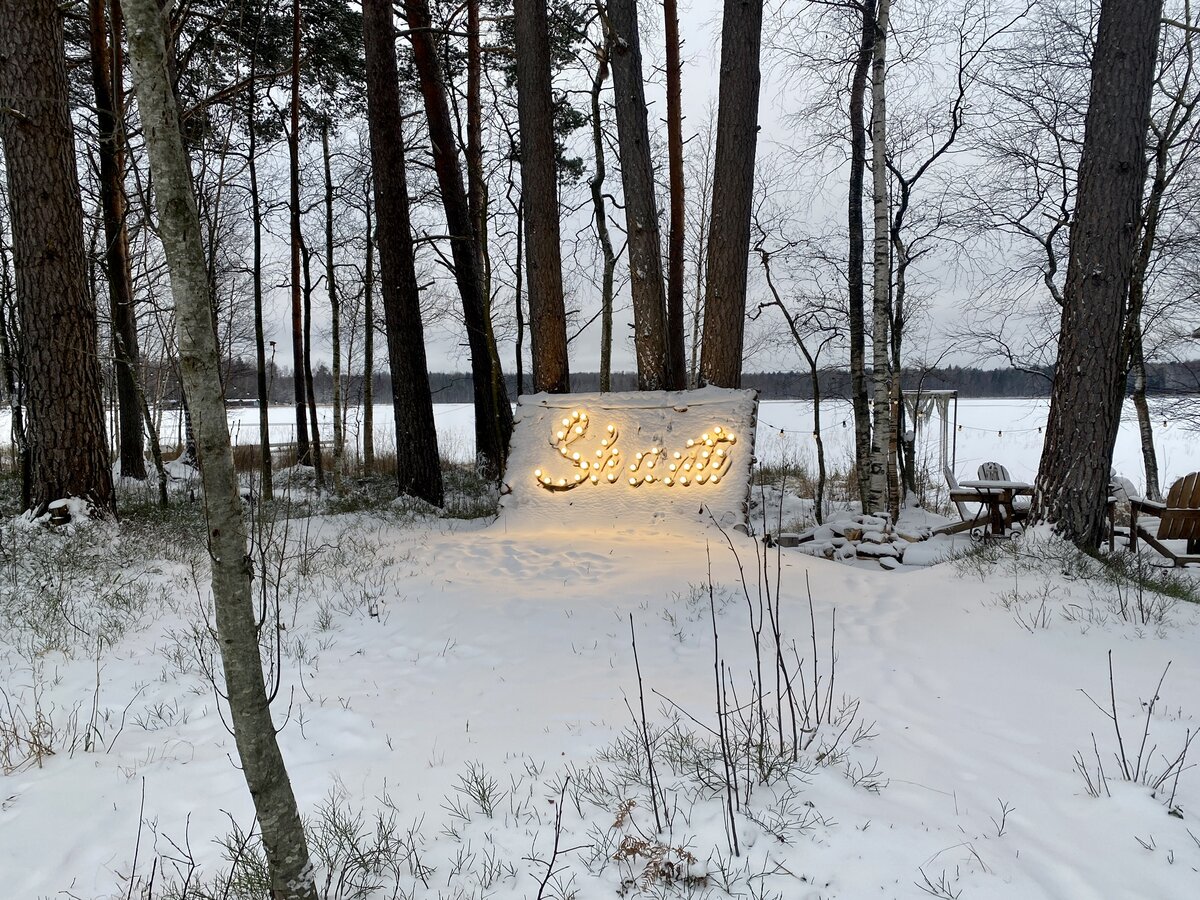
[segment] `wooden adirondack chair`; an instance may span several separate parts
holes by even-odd
[[[1172,485],[1164,503],[1137,498],[1131,498],[1130,550],[1136,550],[1138,538],[1142,538],[1162,555],[1172,560],[1174,566],[1181,566],[1191,562],[1200,562],[1200,471],[1179,479]],[[1181,540],[1186,541],[1186,552],[1180,553],[1167,547],[1162,541]],[[1154,530],[1139,522],[1139,516],[1158,518],[1158,527]]]
[[[960,515],[961,521],[935,529],[936,534],[952,534],[966,531],[978,526],[986,526],[989,517],[987,508],[978,491],[960,486],[952,470],[948,466],[943,471],[949,490],[949,497]],[[973,503],[979,504],[973,513],[968,506]]]

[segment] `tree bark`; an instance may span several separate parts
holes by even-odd
[[[312,362],[312,304],[313,284],[311,274],[311,258],[313,253],[302,238],[300,246],[302,258],[303,330],[303,363],[302,370],[305,388],[310,436],[311,459],[316,485],[319,490],[324,490],[325,485],[324,472],[324,463],[319,426],[319,419],[315,395]]]
[[[864,233],[863,198],[867,139],[864,106],[876,31],[875,0],[860,0],[862,23],[860,41],[853,72],[849,102],[851,147],[848,200],[848,253],[849,345],[851,394],[855,432],[855,456],[857,483],[860,501],[865,507],[870,491],[871,418],[866,381],[865,324],[864,318],[865,294],[863,273],[865,240]]]
[[[51,501],[67,497],[85,498],[102,512],[115,510],[105,430],[95,308],[88,289],[81,201],[71,123],[61,7],[52,0],[33,0],[27,3],[0,3],[0,137],[4,147],[13,239],[14,278],[23,335],[30,510],[41,515]]]
[[[627,245],[634,324],[634,346],[637,363],[639,390],[666,390],[675,384],[667,332],[667,315],[663,276],[660,234],[648,127],[636,0],[608,0],[611,58],[627,232]]]
[[[137,95],[154,181],[160,236],[165,250],[177,313],[181,370],[195,418],[198,454],[205,497],[216,621],[233,729],[243,774],[252,797],[263,838],[275,898],[283,900],[314,900],[318,897],[301,818],[280,750],[265,688],[252,593],[246,531],[222,393],[217,342],[198,215],[188,162],[183,148],[177,107],[168,76],[160,10],[155,0],[126,0],[130,16],[130,47]]]
[[[375,322],[374,300],[375,284],[375,226],[370,184],[365,189],[364,205],[366,222],[366,245],[364,267],[364,319],[363,374],[362,466],[364,474],[374,474],[374,417],[373,413],[374,395],[374,356]],[[394,58],[394,38],[392,46]]]
[[[709,239],[701,375],[703,383],[730,388],[740,387],[744,335],[748,258],[758,124],[761,35],[763,0],[725,0],[723,13],[716,153]]]
[[[416,496],[440,507],[443,502],[443,484],[426,359],[410,217],[394,28],[390,0],[366,0],[363,5],[364,44],[366,53],[368,115],[383,300],[390,368],[397,451],[396,469],[398,493]]]
[[[288,139],[289,167],[291,338],[293,357],[293,392],[296,416],[296,443],[297,465],[314,465],[310,446],[307,417],[307,394],[305,390],[303,320],[301,276],[301,257],[302,249],[299,167],[301,12],[299,0],[292,0],[292,61]]]
[[[334,254],[335,247],[333,221],[334,189],[332,176],[329,137],[330,123],[326,119],[322,124],[322,149],[325,195],[325,257],[327,290],[331,313],[333,436],[333,476],[335,485],[340,487],[341,467],[344,454],[344,438],[342,416],[343,399],[342,392],[342,362],[340,328],[341,313]]]
[[[1085,550],[1097,547],[1103,536],[1108,481],[1127,375],[1123,331],[1146,169],[1145,152],[1162,8],[1161,0],[1102,0],[1092,74],[1060,331],[1059,354],[1054,376],[1045,444],[1036,482],[1032,519],[1049,522],[1058,534]]]
[[[616,265],[616,258],[608,228],[606,203],[603,188],[606,172],[604,139],[600,97],[609,70],[610,34],[606,32],[597,51],[597,66],[590,91],[593,151],[595,160],[595,172],[589,184],[598,239],[602,256],[601,291],[601,330],[599,388],[602,393],[611,390],[611,366],[614,280]]]
[[[138,387],[139,349],[126,223],[126,204],[123,181],[124,167],[124,105],[122,75],[121,18],[119,0],[111,0],[111,44],[106,13],[107,0],[89,0],[89,31],[92,83],[95,96],[98,137],[99,183],[105,241],[105,274],[108,286],[116,388],[118,405],[119,460],[121,476],[143,481],[146,477],[144,434]]]
[[[687,362],[685,356],[684,317],[684,291],[685,265],[684,256],[685,214],[684,149],[682,129],[681,82],[682,69],[677,0],[663,0],[664,16],[666,64],[666,83],[670,222],[667,257],[667,291],[666,296],[668,345],[674,379],[671,388],[679,391],[686,387]]]
[[[888,513],[891,507],[888,477],[891,435],[891,408],[889,334],[891,307],[890,213],[886,156],[887,121],[886,116],[886,64],[887,36],[890,14],[890,0],[878,0],[872,61],[872,105],[871,128],[873,191],[873,351],[872,370],[873,400],[869,471],[869,491],[863,511],[873,513]]]
[[[273,463],[269,424],[270,397],[268,384],[263,309],[263,287],[262,218],[261,199],[258,179],[256,105],[257,96],[254,85],[255,61],[252,56],[250,66],[251,79],[247,89],[248,166],[251,208],[253,257],[252,264],[252,287],[254,311],[256,366],[256,383],[259,411],[260,464],[262,498],[268,501],[273,500]]]
[[[479,264],[478,239],[472,223],[458,158],[446,93],[427,0],[404,0],[415,67],[419,77],[428,123],[433,159],[450,236],[456,283],[461,297],[471,359],[474,397],[476,450],[482,469],[497,480],[504,471],[512,429],[512,412],[498,358]]]
[[[524,212],[526,274],[534,390],[558,393],[570,392],[569,369],[560,249],[561,245],[554,129],[550,41],[545,0],[514,0],[515,63],[520,141],[521,184]]]

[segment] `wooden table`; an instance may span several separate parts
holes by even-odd
[[[1033,485],[1023,482],[1011,481],[970,480],[960,482],[960,488],[967,489],[951,493],[951,500],[961,502],[979,502],[988,507],[990,526],[990,533],[995,536],[1004,536],[1016,522],[1027,516],[1027,510],[1018,510],[1014,507],[1013,498],[1020,496],[1033,496]]]

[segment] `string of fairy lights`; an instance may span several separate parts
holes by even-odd
[[[551,491],[571,490],[584,484],[615,483],[624,477],[630,487],[659,483],[667,487],[712,484],[719,484],[732,456],[732,447],[738,441],[735,433],[717,425],[697,438],[687,439],[684,449],[671,451],[656,445],[629,455],[624,463],[618,443],[620,432],[614,423],[607,425],[597,448],[592,455],[573,448],[589,431],[591,420],[584,410],[576,410],[553,427],[551,445],[576,470],[568,477],[555,478],[540,467],[533,471],[540,486]]]

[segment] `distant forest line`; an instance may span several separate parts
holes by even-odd
[[[1049,397],[1052,370],[1033,372],[1011,369],[987,369],[964,367],[948,367],[904,373],[904,390],[957,390],[960,397]],[[1147,365],[1148,393],[1152,395],[1200,394],[1200,359]],[[742,375],[742,387],[758,389],[762,399],[812,399],[812,379],[806,372],[755,372]],[[431,391],[435,403],[472,403],[471,374],[430,372]],[[235,360],[226,366],[226,395],[232,403],[256,397],[254,365],[249,360]],[[850,394],[849,370],[827,370],[818,376],[822,399],[846,398]],[[292,373],[276,367],[269,376],[271,403],[286,404],[293,402]],[[332,374],[327,366],[319,363],[313,371],[314,393],[319,403],[332,403]],[[599,391],[599,374],[594,372],[571,373],[571,385],[575,392]],[[377,404],[391,402],[390,376],[384,372],[374,377],[374,399]],[[613,372],[611,379],[613,391],[636,391],[636,373]],[[356,404],[361,401],[364,384],[360,375],[345,377],[347,401]],[[505,376],[510,396],[529,392],[528,377],[522,391],[517,391],[516,376]],[[173,385],[164,385],[163,397],[168,400],[178,399]]]

